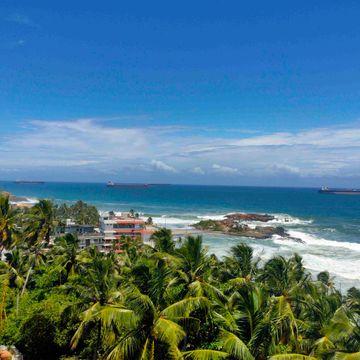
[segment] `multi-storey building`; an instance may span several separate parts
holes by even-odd
[[[62,230],[63,232],[67,234],[69,233],[75,235],[80,235],[91,234],[95,232],[95,226],[86,224],[84,225],[77,224],[70,219],[67,219],[64,227]]]
[[[112,251],[121,252],[123,237],[129,237],[132,239],[138,239],[144,242],[148,242],[153,229],[146,229],[145,221],[129,213],[123,213],[105,212],[100,214],[100,227],[96,228],[91,225],[81,225],[74,223],[71,219],[67,220],[65,226],[57,228],[56,236],[60,236],[64,234],[72,234],[78,237],[80,250],[90,246],[96,246],[101,252],[108,252]]]
[[[139,238],[143,241],[149,237],[150,233],[146,228],[144,220],[134,217],[127,213],[120,213],[106,212],[101,214],[100,219],[100,232],[102,233],[104,240],[104,249],[110,250],[115,247],[115,248],[120,249],[121,245],[121,241],[122,237],[130,237],[133,239]]]
[[[104,239],[102,234],[98,232],[92,232],[94,233],[83,234],[78,236],[79,244],[79,248],[82,249],[87,248],[85,247],[95,246],[99,249],[97,250],[103,251],[107,249],[105,248],[104,247]]]

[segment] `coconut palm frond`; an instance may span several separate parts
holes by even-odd
[[[235,318],[231,312],[226,312],[222,314],[219,313],[214,311],[212,314],[214,318],[221,327],[229,331],[234,331],[234,332],[238,331],[238,326]]]
[[[337,352],[335,354],[335,360],[360,360],[360,352],[353,353],[349,353]]]
[[[314,345],[314,350],[315,354],[319,354],[319,355],[329,351],[330,350],[334,349],[335,347],[334,343],[326,336],[324,336],[316,341]]]
[[[180,342],[186,335],[185,331],[183,330],[181,326],[170,320],[163,318],[159,318],[156,323],[153,330],[155,337],[171,346],[177,346]]]
[[[211,305],[210,301],[205,297],[189,297],[172,304],[163,310],[161,314],[169,318],[189,316],[192,311],[199,309],[209,309]]]
[[[71,342],[71,348],[74,349],[76,348],[79,342],[83,335],[84,331],[86,327],[91,321],[95,321],[97,318],[101,307],[99,303],[94,303],[90,308],[83,312],[82,316],[82,320],[77,330],[73,336]]]
[[[221,342],[224,350],[231,355],[237,359],[248,360],[254,360],[254,358],[247,346],[242,340],[232,333],[230,332],[224,331],[221,333],[220,340]]]
[[[221,351],[204,349],[205,350],[198,350],[188,351],[183,353],[183,358],[186,360],[215,360],[224,359],[228,357],[230,355],[225,352]]]
[[[119,305],[108,305],[104,306],[99,310],[97,315],[101,321],[104,327],[110,327],[113,325],[123,326],[130,327],[134,326],[138,320],[137,316],[135,315],[134,311],[125,308]]]
[[[318,359],[314,357],[301,354],[281,354],[277,355],[274,355],[269,358],[269,360],[318,360]]]
[[[150,339],[146,339],[143,344],[141,338],[135,334],[124,336],[124,337],[120,339],[116,345],[111,351],[107,357],[107,360],[130,359],[135,358],[135,354],[139,353],[139,350],[141,355],[140,359],[145,360],[149,359],[149,357],[145,357],[149,354],[149,347]]]

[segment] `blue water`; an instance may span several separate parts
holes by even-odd
[[[210,250],[219,255],[225,254],[232,245],[240,241],[244,241],[252,245],[260,257],[265,259],[276,254],[289,255],[295,251],[302,255],[307,266],[311,271],[316,272],[327,269],[345,286],[351,284],[360,285],[360,196],[318,194],[317,189],[213,186],[187,186],[181,185],[157,186],[146,188],[108,188],[103,184],[71,183],[19,184],[7,182],[0,182],[0,188],[16,195],[34,198],[48,198],[58,202],[73,202],[80,199],[95,205],[100,209],[122,211],[132,209],[154,218],[157,223],[170,227],[187,228],[194,222],[202,218],[213,217],[236,211],[267,213],[274,214],[277,218],[276,224],[283,226],[294,236],[300,237],[306,244],[302,244],[280,239],[262,240],[242,239],[226,236],[204,235],[204,241]]]

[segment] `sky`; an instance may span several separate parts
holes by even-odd
[[[0,180],[24,179],[29,180],[97,182],[107,181],[162,182],[189,184],[260,185],[273,186],[360,186],[360,3],[356,1],[210,1],[37,1],[1,0],[0,5]]]

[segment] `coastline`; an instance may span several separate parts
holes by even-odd
[[[9,196],[9,198],[10,204],[18,208],[27,208],[31,207],[38,202],[38,199],[30,198],[25,196],[21,196],[15,195],[6,191],[2,191],[0,188],[0,194],[3,194]]]
[[[230,248],[240,242],[246,243],[254,248],[254,253],[264,261],[274,255],[291,256],[295,251],[301,255],[307,268],[314,274],[327,269],[342,288],[348,288],[353,285],[360,287],[360,275],[354,270],[360,267],[360,225],[356,216],[360,211],[360,197],[337,196],[333,197],[324,197],[311,189],[257,188],[194,186],[173,186],[160,189],[154,188],[145,191],[137,189],[108,189],[102,184],[81,184],[47,183],[41,186],[14,185],[0,182],[0,189],[4,189],[17,195],[25,195],[29,203],[41,198],[51,199],[58,203],[73,203],[80,199],[96,206],[100,210],[128,211],[133,208],[145,218],[151,215],[156,225],[172,229],[176,233],[193,233],[192,225],[199,221],[208,219],[221,220],[228,214],[236,212],[251,213],[268,213],[276,218],[266,223],[271,226],[283,226],[290,235],[302,239],[301,243],[273,236],[268,239],[254,239],[218,233],[203,232],[204,243],[210,252],[220,256],[227,255]],[[253,222],[254,227],[264,225],[260,222]]]

